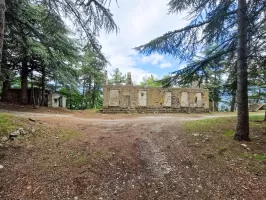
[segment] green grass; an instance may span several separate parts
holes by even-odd
[[[69,163],[79,167],[87,163],[90,163],[92,158],[88,155],[82,154],[84,153],[76,152],[69,152],[67,156],[67,159]]]
[[[0,136],[3,136],[13,131],[17,128],[17,124],[15,122],[15,117],[11,115],[2,113],[0,113]]]
[[[247,153],[243,154],[244,159],[245,158],[252,159],[262,162],[266,161],[266,155],[260,154],[256,154]]]
[[[61,129],[60,131],[59,129],[60,138],[64,141],[68,141],[78,137],[80,134],[78,131],[72,130],[65,130]]]
[[[234,129],[236,125],[236,117],[220,117],[218,118],[208,119],[192,121],[185,122],[185,130],[188,132],[208,133],[219,132],[223,133],[224,136],[231,137],[234,135]],[[263,115],[250,115],[249,120],[250,118],[250,128],[258,128],[258,127],[262,129],[265,128],[266,130],[266,123],[257,123],[263,121],[264,117]]]
[[[235,133],[235,131],[233,130],[227,130],[224,132],[224,136],[231,137],[233,137]]]

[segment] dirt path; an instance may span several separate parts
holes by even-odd
[[[230,162],[224,161],[199,158],[196,154],[196,150],[188,137],[182,133],[182,120],[193,120],[214,117],[209,115],[178,115],[120,116],[96,115],[90,118],[71,114],[61,114],[13,113],[38,120],[37,133],[35,136],[22,141],[15,141],[9,146],[3,149],[2,154],[4,167],[0,172],[0,199],[23,199],[27,200],[36,199],[46,200],[55,199],[61,200],[66,199],[95,199],[111,200],[160,199],[164,200],[189,199],[265,199],[265,190],[257,178],[247,174],[245,169],[233,168]]]

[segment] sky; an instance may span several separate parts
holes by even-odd
[[[116,67],[124,74],[131,71],[133,83],[137,84],[141,82],[144,76],[148,76],[152,74],[157,77],[161,78],[169,73],[184,67],[179,60],[175,60],[171,56],[161,55],[157,53],[147,56],[137,53],[133,48],[144,44],[157,37],[162,35],[166,32],[182,28],[188,23],[184,18],[186,14],[168,14],[168,8],[167,4],[170,0],[119,0],[117,4],[113,2],[110,9],[114,16],[114,20],[120,29],[118,34],[113,33],[109,34],[101,34],[99,40],[103,48],[103,52],[107,57],[111,65],[107,67],[109,76]]]

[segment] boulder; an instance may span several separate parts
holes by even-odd
[[[20,135],[20,131],[18,130],[16,131],[15,131],[9,134],[11,135],[8,136],[13,137],[18,137]]]
[[[19,128],[19,131],[21,135],[26,135],[26,133],[24,129],[23,128]]]
[[[33,129],[32,127],[31,132],[33,135],[36,131],[36,129],[34,128]]]
[[[2,137],[1,141],[4,142],[8,141],[8,137],[4,136],[5,137]]]

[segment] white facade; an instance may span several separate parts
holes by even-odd
[[[66,108],[66,97],[58,93],[52,93],[48,95],[48,107],[58,108],[59,107]]]

